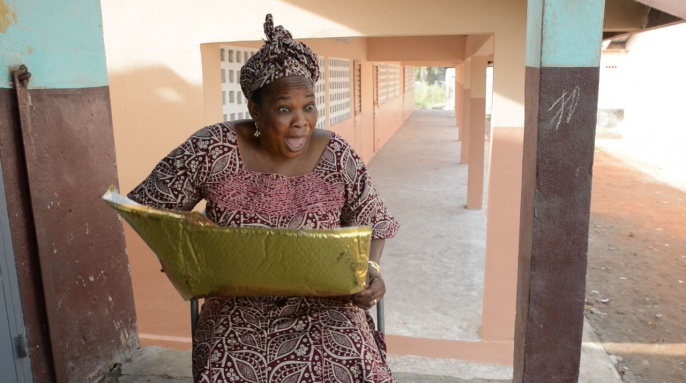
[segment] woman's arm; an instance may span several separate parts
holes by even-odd
[[[202,198],[202,185],[209,171],[209,161],[212,156],[208,155],[211,150],[221,154],[225,153],[221,140],[223,129],[219,124],[201,129],[195,133],[179,146],[173,150],[156,165],[149,176],[128,194],[129,198],[141,204],[160,209],[171,210],[191,210]]]
[[[394,237],[398,229],[398,223],[390,214],[373,186],[364,162],[344,140],[336,137],[343,149],[338,160],[340,164],[340,168],[346,184],[346,201],[341,212],[341,226],[372,226],[372,239],[369,258],[371,263],[368,267],[368,289],[352,296],[353,303],[364,309],[368,309],[372,307],[382,298],[386,291],[385,283],[382,278],[378,264],[381,258],[385,239]]]
[[[385,283],[380,274],[372,265],[368,265],[368,274],[367,281],[369,288],[364,291],[354,295],[352,297],[353,302],[358,306],[366,310],[367,310],[374,306],[384,295],[386,291]],[[384,246],[386,240],[382,239],[373,239],[371,242],[369,260],[378,264],[379,264]]]

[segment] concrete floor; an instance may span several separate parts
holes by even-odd
[[[386,242],[382,266],[388,290],[385,300],[386,333],[394,335],[459,340],[479,340],[482,303],[486,221],[486,203],[481,211],[465,210],[467,167],[459,163],[460,149],[453,111],[426,111],[418,110],[370,162],[369,168],[374,184],[402,226],[396,238]],[[389,363],[399,383],[424,382],[466,382],[479,383],[512,381],[512,368],[508,366],[486,365],[447,359],[431,359],[390,354]],[[190,382],[190,352],[147,347],[140,350],[122,365],[120,382]],[[589,326],[585,326],[580,382],[622,382]]]
[[[486,229],[486,210],[465,210],[467,191],[467,166],[460,164],[460,144],[457,140],[454,111],[416,111],[404,125],[370,162],[369,171],[376,188],[400,223],[401,228],[396,238],[387,241],[382,260],[384,275],[388,290],[385,299],[386,332],[393,335],[456,340],[478,340],[481,320]]]

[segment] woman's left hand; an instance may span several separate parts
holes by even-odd
[[[352,302],[359,307],[369,311],[384,295],[386,291],[385,283],[380,274],[370,272],[368,275],[368,282],[369,288],[352,296]]]

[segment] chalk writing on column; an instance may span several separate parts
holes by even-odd
[[[555,114],[552,120],[553,124],[555,125],[554,130],[558,130],[562,122],[569,123],[579,102],[581,90],[579,86],[575,86],[572,92],[569,94],[565,88],[562,94],[552,105],[548,110],[549,112],[555,110]]]

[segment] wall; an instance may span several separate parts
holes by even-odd
[[[454,36],[429,36],[387,37],[372,37],[368,39],[368,58],[372,61],[398,61],[400,57],[407,62],[420,62],[430,60],[437,62],[455,63],[465,60],[465,36]]]
[[[686,140],[686,116],[682,111],[686,101],[686,76],[683,69],[686,65],[686,53],[681,47],[686,36],[686,22],[672,26],[635,34],[628,41],[623,79],[626,89],[624,122],[621,127],[623,149],[640,161],[649,164],[670,178],[677,180],[681,185],[686,186],[683,167],[686,162],[686,153],[683,149],[683,144]]]
[[[0,66],[6,71],[0,80],[0,154],[23,313],[34,381],[93,381],[121,361],[137,343],[132,291],[122,227],[117,215],[98,198],[117,177],[99,3],[68,0],[53,4],[29,0],[14,1],[0,1]],[[9,71],[17,68],[24,63],[32,75],[28,83],[29,98],[19,121],[18,100],[12,87]]]
[[[626,52],[622,51],[603,51],[601,56],[600,69],[599,95],[598,106],[599,109],[624,109],[626,105],[627,93],[631,88],[630,83],[626,76],[626,69],[628,56]]]

